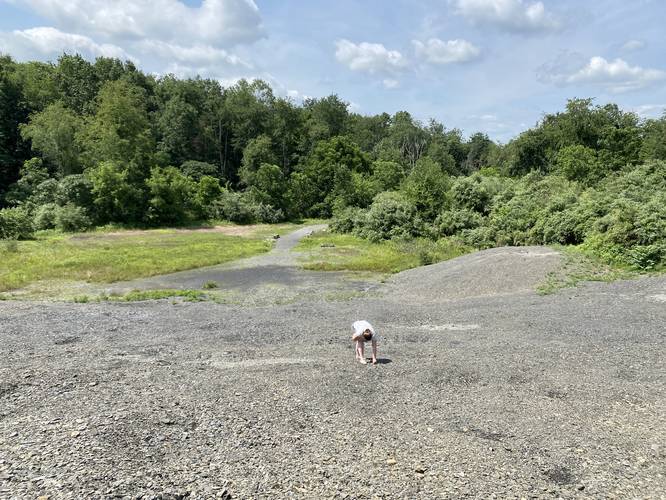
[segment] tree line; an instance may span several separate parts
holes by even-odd
[[[131,63],[104,57],[90,63],[78,55],[63,54],[56,63],[16,62],[9,56],[0,57],[0,238],[28,237],[38,229],[80,230],[108,223],[135,225],[171,225],[211,219],[272,222],[303,217],[334,217],[334,228],[377,240],[398,237],[458,238],[477,247],[511,244],[584,244],[609,259],[644,268],[660,267],[666,258],[666,118],[645,120],[612,104],[595,105],[592,99],[571,99],[562,112],[545,115],[536,125],[505,144],[498,144],[480,132],[465,138],[459,129],[449,129],[435,120],[422,124],[407,112],[367,116],[351,112],[347,103],[335,95],[298,103],[276,95],[266,82],[242,80],[226,89],[212,79],[146,75]]]

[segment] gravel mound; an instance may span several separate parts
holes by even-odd
[[[501,247],[477,252],[447,261],[406,271],[394,276],[390,281],[394,292],[406,299],[418,301],[425,300],[433,302],[475,297],[506,295],[520,293],[531,293],[549,272],[556,270],[561,263],[561,254],[549,248],[534,246],[532,247]]]

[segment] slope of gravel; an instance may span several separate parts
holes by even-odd
[[[336,302],[313,300],[269,308],[163,301],[123,304],[0,303],[0,498],[219,498],[512,498],[517,497],[666,498],[666,385],[665,356],[666,277],[584,286],[541,297],[520,281],[537,278],[536,262],[543,262],[542,275],[550,268],[550,256],[524,261],[499,252],[479,255],[452,262],[403,273],[387,284],[384,296]],[[377,367],[354,363],[349,324],[357,318],[368,318],[384,338]],[[482,279],[484,268],[505,278]]]
[[[530,247],[502,247],[477,252],[437,264],[406,271],[395,276],[389,283],[394,284],[395,291],[405,299],[435,301],[443,301],[474,297],[502,295],[533,292],[538,284],[543,281],[546,274],[557,269],[561,265],[562,256],[548,247]]]

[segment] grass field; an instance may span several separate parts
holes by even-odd
[[[295,250],[303,253],[302,264],[303,268],[310,270],[339,271],[339,270],[376,272],[383,273],[394,273],[419,266],[435,263],[457,257],[473,250],[454,240],[443,239],[436,242],[425,239],[417,239],[410,241],[388,241],[376,243],[347,234],[338,234],[322,231],[302,240]]]
[[[171,229],[149,230],[119,230],[115,228],[106,228],[93,232],[77,234],[59,234],[50,232],[40,233],[35,241],[0,242],[0,292],[15,290],[36,283],[63,282],[109,283],[219,264],[265,252],[272,248],[272,243],[266,238],[273,234],[284,234],[301,226],[294,224],[279,225],[223,226],[227,234],[206,227],[196,230]]]

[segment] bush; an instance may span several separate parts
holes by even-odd
[[[229,191],[224,191],[219,199],[214,202],[212,209],[215,218],[226,220],[241,224],[249,224],[257,221],[257,206],[250,201],[247,197],[240,193]]]
[[[92,222],[85,209],[72,204],[68,204],[58,208],[56,212],[55,223],[55,227],[64,232],[75,232],[84,231],[88,229],[92,226]]]
[[[357,235],[376,241],[397,238],[407,238],[420,235],[423,231],[423,224],[417,212],[415,205],[398,192],[383,192],[376,197],[364,218],[359,220],[359,224],[354,231]]]
[[[219,174],[218,168],[214,165],[198,161],[190,160],[185,162],[181,165],[180,170],[184,175],[189,177],[198,182],[204,177],[207,176],[217,178]]]
[[[22,208],[9,208],[0,210],[0,239],[30,239],[33,235],[34,229],[32,220],[28,211]]]
[[[219,199],[223,192],[223,188],[221,187],[218,179],[210,176],[202,176],[196,186],[196,192],[194,196],[194,204],[199,216],[205,218],[214,218],[214,202]]]
[[[453,235],[458,233],[464,229],[473,229],[479,227],[484,223],[484,219],[479,213],[469,209],[460,209],[456,210],[448,210],[441,213],[435,221],[435,228],[439,235],[446,236]]]
[[[60,205],[66,205],[70,203],[89,210],[93,208],[92,182],[81,173],[76,175],[70,175],[62,178],[58,184],[55,201]]]
[[[491,193],[487,186],[483,176],[478,175],[467,177],[460,177],[456,179],[451,188],[452,199],[455,206],[475,211],[481,213],[487,213],[490,207]]]
[[[35,230],[41,230],[52,229],[56,227],[56,219],[59,208],[55,203],[49,203],[44,205],[39,206],[35,211],[33,222]]]
[[[194,196],[197,186],[195,182],[173,167],[151,169],[151,177],[146,181],[150,194],[148,218],[153,222],[163,224],[182,224],[188,222],[191,218],[191,208],[194,204]]]
[[[270,205],[259,204],[254,207],[256,220],[262,223],[273,224],[281,222],[285,220],[285,216],[283,211]]]
[[[336,212],[330,226],[332,231],[338,233],[354,233],[358,229],[364,225],[368,211],[357,207],[346,207]]]

